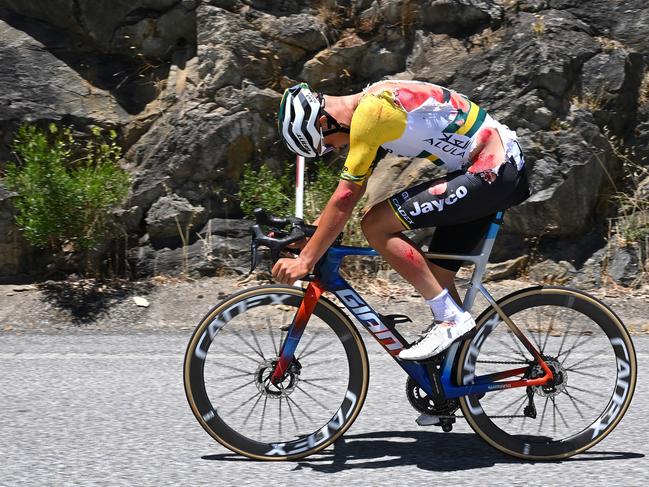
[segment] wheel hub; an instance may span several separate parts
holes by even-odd
[[[554,397],[564,392],[568,381],[568,374],[557,358],[549,357],[544,357],[545,362],[553,373],[553,378],[544,385],[536,386],[532,387],[533,391],[540,396],[545,397]],[[545,373],[539,363],[533,366],[531,374],[531,378],[536,378],[543,377]]]
[[[287,369],[285,373],[277,383],[273,383],[271,380],[275,367],[279,360],[278,358],[271,360],[266,360],[259,365],[255,373],[255,379],[256,385],[261,394],[273,399],[280,399],[289,395],[294,391],[298,384],[301,370],[301,366],[299,362],[294,359]]]

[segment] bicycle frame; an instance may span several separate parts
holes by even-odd
[[[398,355],[407,343],[393,324],[384,321],[340,275],[339,271],[343,258],[350,256],[379,256],[378,252],[370,248],[345,246],[331,246],[316,267],[322,279],[309,282],[305,296],[291,325],[281,349],[279,360],[273,373],[272,380],[277,381],[281,379],[292,360],[301,336],[322,292],[327,291],[334,293],[347,309],[372,335],[418,385],[430,396],[441,400],[482,393],[508,388],[544,385],[552,378],[552,372],[544,361],[540,353],[498,305],[496,301],[482,285],[482,279],[497,234],[502,222],[503,212],[498,212],[488,231],[480,254],[474,255],[441,254],[427,253],[427,258],[436,258],[469,261],[475,265],[471,281],[463,302],[464,309],[468,311],[472,308],[477,292],[480,292],[535,359],[545,373],[542,378],[502,381],[507,378],[519,375],[528,370],[527,366],[482,376],[475,376],[471,384],[457,384],[453,378],[454,367],[460,343],[456,342],[448,349],[438,369],[430,362],[417,362],[399,359]]]

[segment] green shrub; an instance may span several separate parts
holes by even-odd
[[[24,125],[17,132],[12,146],[17,162],[8,162],[4,181],[7,188],[17,193],[13,201],[17,211],[16,223],[30,243],[37,247],[60,251],[65,247],[77,251],[95,249],[107,236],[111,229],[112,211],[122,203],[128,192],[130,185],[129,175],[116,164],[121,156],[121,149],[116,142],[117,134],[111,130],[107,134],[100,128],[92,127],[92,135],[84,142],[75,139],[69,126],[59,129],[55,124],[50,124],[47,131],[32,125]]]
[[[288,170],[278,178],[266,165],[262,165],[259,169],[255,169],[249,164],[245,164],[237,196],[241,203],[241,209],[245,215],[251,217],[255,208],[262,208],[271,213],[277,215],[284,215],[294,207],[294,190],[290,190],[291,179]]]
[[[294,166],[287,164],[287,169],[283,175],[279,177],[275,176],[267,166],[262,165],[259,170],[253,170],[250,165],[245,165],[239,191],[237,195],[241,202],[241,208],[246,216],[252,216],[254,208],[260,207],[275,215],[289,215],[294,213],[295,203]],[[334,191],[339,181],[340,167],[335,164],[328,164],[322,160],[318,160],[309,167],[305,179],[304,208],[305,221],[312,222],[320,215]],[[360,228],[360,220],[362,216],[362,201],[356,208],[345,229],[344,243],[351,245],[364,245],[366,242]]]

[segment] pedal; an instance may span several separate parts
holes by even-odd
[[[453,424],[456,422],[455,417],[446,417],[440,419],[440,424],[439,424],[444,432],[448,432],[452,431],[453,427]]]
[[[408,316],[400,314],[396,314],[386,315],[379,314],[379,318],[380,318],[383,324],[393,326],[409,322],[412,323],[412,320]]]
[[[418,418],[417,416],[416,423],[420,426],[440,426],[440,420],[438,416],[422,413]]]

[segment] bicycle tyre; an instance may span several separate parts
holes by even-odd
[[[611,367],[609,384],[613,384],[611,396],[599,415],[590,423],[588,418],[584,418],[585,427],[568,437],[558,439],[541,435],[518,435],[509,433],[514,429],[515,419],[497,424],[499,420],[489,416],[483,407],[485,400],[493,391],[482,396],[471,395],[460,398],[460,407],[471,428],[489,444],[508,455],[529,460],[558,460],[586,451],[602,440],[615,428],[629,407],[636,384],[637,364],[634,348],[628,332],[614,312],[595,298],[581,291],[555,286],[539,286],[518,291],[500,299],[497,303],[509,317],[520,327],[516,312],[526,317],[533,312],[548,308],[574,317],[554,330],[552,323],[545,332],[545,344],[552,337],[562,337],[558,357],[553,360],[564,369],[558,374],[565,383],[563,393],[567,395],[566,403],[571,402],[583,419],[583,412],[579,407],[586,402],[566,392],[570,387],[570,374],[579,374],[572,378],[595,376],[582,365],[572,368],[564,364],[572,352],[596,336],[595,330],[579,331],[580,323],[590,320],[604,332],[598,343],[608,342],[610,350],[604,347],[601,355],[594,354],[591,359],[595,361],[614,356],[614,379]],[[476,335],[463,344],[459,353],[456,380],[461,384],[469,384],[473,379],[480,354],[491,334],[499,325],[506,327],[491,305],[478,318]],[[607,397],[594,389],[596,385],[591,379],[588,388],[572,386],[578,391],[602,397]],[[554,391],[545,396],[545,407],[552,398],[552,408],[556,406],[562,396]],[[575,336],[572,349],[561,350],[569,336]],[[538,344],[542,343],[542,327],[548,323],[539,321],[540,325],[534,325],[539,335]],[[559,421],[553,409],[553,421],[569,425],[562,412]],[[499,339],[496,333],[491,343],[504,343],[502,332]],[[532,388],[535,396],[546,393],[545,389]],[[527,393],[525,387],[505,390]],[[534,328],[529,329],[535,342]],[[537,430],[542,430],[543,418]],[[522,425],[529,418],[523,416]],[[591,368],[602,367],[596,363]],[[523,403],[530,400],[523,397]],[[583,358],[576,363],[585,362]]]
[[[331,401],[341,401],[337,410],[326,413],[328,419],[313,431],[301,433],[293,439],[273,441],[259,440],[237,431],[228,423],[222,406],[216,407],[212,402],[220,398],[218,393],[210,396],[206,388],[206,363],[215,351],[212,345],[216,346],[216,358],[223,354],[223,344],[219,345],[219,338],[227,336],[228,326],[238,326],[239,322],[250,324],[249,314],[253,312],[268,314],[279,308],[287,314],[294,314],[304,295],[304,290],[291,286],[272,285],[251,288],[230,296],[210,310],[201,321],[193,333],[188,345],[184,361],[184,383],[187,400],[196,418],[206,432],[222,445],[234,452],[256,460],[295,460],[318,452],[329,446],[351,426],[362,408],[367,392],[369,380],[369,364],[366,349],[358,331],[348,317],[334,304],[324,297],[320,298],[299,345],[304,346],[309,329],[315,334],[333,334],[334,346],[341,348],[347,359],[349,374],[344,397]],[[250,370],[260,394],[263,393],[262,374],[249,365],[250,360],[243,360],[245,364],[236,364],[236,369]],[[280,396],[279,405],[279,430],[282,434],[282,401]],[[298,381],[308,368],[305,364],[296,375]],[[264,425],[266,409],[266,396],[260,425]],[[295,414],[303,413],[309,416],[308,409],[299,408]],[[285,407],[296,403],[294,399],[287,398]],[[339,363],[334,369],[337,374],[343,365]],[[234,328],[232,332],[237,336],[244,336]],[[232,363],[221,366],[234,369]],[[279,349],[272,338],[275,352]],[[271,338],[274,330],[268,329]],[[297,419],[292,410],[293,420]]]

